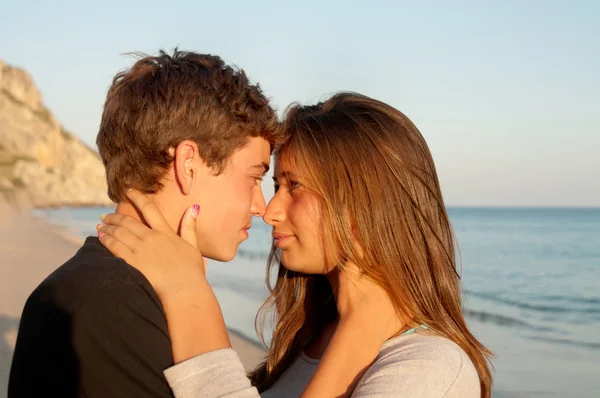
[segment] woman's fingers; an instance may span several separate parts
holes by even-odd
[[[99,232],[98,236],[101,243],[114,255],[123,259],[127,262],[130,263],[134,255],[133,251],[123,243],[117,239],[108,234]]]
[[[179,227],[180,236],[168,225],[160,213],[152,215],[158,209],[154,204],[137,191],[131,191],[131,196],[135,206],[139,206],[145,221],[150,227],[128,216],[112,214],[101,217],[107,224],[99,226],[99,235],[101,243],[116,256],[122,258],[130,265],[142,272],[151,283],[160,297],[178,297],[182,294],[197,290],[200,283],[206,282],[205,265],[201,254],[197,247],[196,221],[199,211],[199,205],[187,209],[182,218]],[[164,231],[157,229],[156,225],[164,227]]]
[[[128,197],[134,205],[141,213],[148,225],[154,230],[162,232],[172,232],[171,228],[166,220],[156,205],[139,191],[135,189],[130,189],[127,193]]]
[[[105,224],[123,227],[128,230],[135,235],[140,238],[142,238],[146,236],[153,231],[141,222],[130,216],[114,213],[109,214],[105,214],[100,217],[101,221]]]
[[[183,240],[194,247],[196,249],[198,249],[197,240],[197,235],[196,222],[200,209],[199,205],[195,204],[186,211],[182,219],[180,229],[180,235]]]
[[[127,228],[116,225],[105,224],[100,226],[98,230],[99,233],[106,234],[119,241],[129,248],[134,253],[142,243],[141,239]]]

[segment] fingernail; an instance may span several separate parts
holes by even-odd
[[[104,224],[97,224],[96,226],[96,230],[99,231],[102,227]]]
[[[126,192],[128,195],[132,190],[133,192],[133,188],[128,188]]]
[[[98,231],[98,238],[100,238],[105,235],[105,233],[101,231]]]
[[[104,214],[101,214],[99,218],[100,218],[101,221],[103,221],[106,217],[107,214],[103,213]]]
[[[193,218],[197,218],[198,214],[199,214],[200,206],[198,204],[194,204],[192,208],[192,212],[191,213]]]

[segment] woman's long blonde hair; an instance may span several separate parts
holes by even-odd
[[[479,374],[482,397],[490,397],[492,380],[488,363],[491,353],[470,332],[465,321],[461,303],[460,277],[456,269],[455,241],[444,203],[434,163],[426,142],[414,124],[403,114],[385,103],[354,93],[340,93],[326,101],[313,106],[294,105],[289,108],[282,126],[289,138],[277,151],[278,159],[284,158],[300,170],[308,188],[320,199],[324,251],[327,263],[342,267],[346,260],[356,264],[365,276],[377,282],[389,295],[399,313],[418,324],[426,324],[437,333],[455,342],[469,355]],[[292,362],[322,331],[325,326],[338,316],[330,285],[324,275],[308,275],[288,270],[281,264],[279,252],[273,248],[270,254],[267,277],[270,295],[257,314],[257,329],[262,339],[265,323],[270,315],[275,325],[267,360],[251,373],[252,382],[261,392],[270,387]],[[279,267],[274,287],[269,276],[271,267]]]

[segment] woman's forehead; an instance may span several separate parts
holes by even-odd
[[[275,166],[274,168],[275,174],[279,174],[291,172],[298,173],[298,162],[294,161],[289,153],[282,154],[278,154],[275,158]]]

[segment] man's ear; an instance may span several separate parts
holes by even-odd
[[[174,156],[175,158],[173,164],[175,177],[180,188],[185,195],[189,194],[195,178],[198,178],[198,172],[197,168],[200,160],[197,144],[190,140],[185,140],[180,143],[177,146],[174,150]]]

